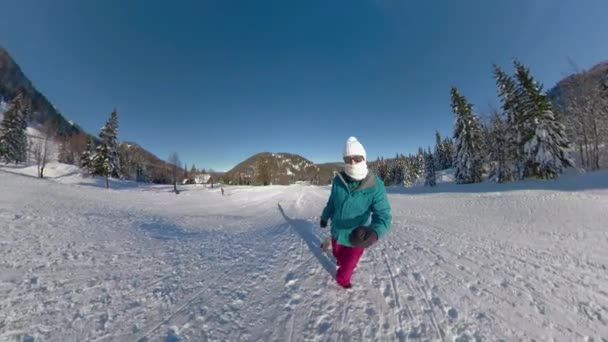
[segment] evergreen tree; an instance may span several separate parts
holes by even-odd
[[[448,169],[452,167],[452,160],[454,153],[454,143],[452,143],[452,138],[446,137],[441,141],[439,150],[441,151],[441,162],[434,161],[439,165],[438,169],[443,170]]]
[[[434,157],[436,170],[443,170],[452,167],[452,157],[453,145],[451,139],[448,137],[442,140],[439,131],[436,131],[435,135],[436,139],[436,142],[434,150]]]
[[[436,142],[434,150],[434,158],[435,166],[436,170],[443,170],[447,164],[443,147],[440,134],[438,130],[436,130],[435,134]]]
[[[435,162],[433,152],[432,154],[431,150],[429,146],[429,150],[426,156],[425,164],[426,168],[425,182],[425,186],[430,186],[432,187],[436,185],[436,174],[435,170],[436,164]]]
[[[119,177],[119,159],[117,135],[118,125],[117,113],[115,109],[111,114],[110,117],[99,133],[99,137],[101,142],[97,147],[96,152],[92,158],[91,163],[93,174],[105,177],[106,183],[106,188],[109,188],[109,177]]]
[[[499,113],[494,113],[490,126],[489,147],[489,157],[491,168],[490,173],[488,178],[492,181],[500,183],[511,180],[511,170],[509,166],[507,157],[509,151],[507,143],[508,125],[505,120],[500,117]]]
[[[389,162],[385,161],[382,165],[382,171],[380,172],[384,175],[383,182],[384,180],[384,185],[388,186],[389,185],[392,183],[391,172],[390,160]]]
[[[93,141],[91,137],[88,137],[86,147],[82,154],[80,158],[81,165],[80,166],[88,173],[94,173],[94,163],[93,165],[94,154],[93,149],[94,149],[93,145]]]
[[[457,88],[453,87],[451,91],[452,109],[456,116],[455,133],[454,132],[456,153],[455,160],[455,177],[457,183],[477,183],[482,181],[482,165],[480,152],[482,143],[481,130],[478,117],[472,113],[472,105],[468,103],[465,97],[459,94]]]
[[[30,107],[22,94],[18,94],[10,103],[0,124],[0,158],[4,159],[6,163],[13,162],[17,164],[27,161],[27,150],[28,144],[26,132],[27,124],[27,117],[30,111]]]
[[[101,143],[97,148],[95,167],[96,173],[102,175],[106,176],[119,177],[119,164],[118,143],[117,136],[118,124],[117,111],[113,110],[108,120],[101,130],[99,136]]]
[[[379,169],[380,157],[377,157],[377,159],[369,164],[368,165],[369,171],[370,171],[379,177]]]
[[[505,118],[505,155],[504,155],[506,166],[508,166],[515,178],[520,180],[524,178],[525,174],[526,164],[524,150],[523,136],[528,134],[524,125],[524,119],[520,104],[522,103],[521,93],[517,88],[516,82],[499,67],[494,64],[494,74],[497,86],[497,92],[502,104],[503,115]]]
[[[381,175],[381,171],[380,164],[381,166],[381,161],[380,157],[377,157],[376,161],[374,162],[372,167],[371,168],[372,171],[381,179],[382,179]]]
[[[426,153],[420,146],[418,152],[415,158],[414,166],[415,178],[415,184],[420,184],[422,183],[426,173]]]
[[[384,166],[385,170],[382,172],[385,174],[384,185],[388,185],[392,184],[394,180],[393,175],[393,169],[394,161],[390,159],[388,159],[384,161]]]
[[[449,168],[453,167],[454,163],[453,159],[454,157],[455,152],[454,144],[451,138],[447,137],[443,140],[442,144],[444,153],[445,163],[444,168]]]
[[[400,177],[401,181],[400,185],[404,185],[405,183],[407,172],[407,167],[406,169],[407,161],[407,160],[405,156],[401,154],[400,157]]]
[[[109,177],[112,171],[112,164],[110,158],[111,153],[108,145],[103,143],[97,147],[97,151],[94,156],[92,162],[94,168],[93,174],[102,176],[105,178],[106,188],[109,188]]]
[[[559,121],[554,112],[551,104],[547,97],[542,91],[542,86],[535,82],[528,69],[519,62],[514,61],[518,83],[518,90],[523,120],[522,124],[524,131],[522,142],[524,143],[523,149],[530,175],[545,178],[557,178],[564,168],[573,166],[573,162],[570,157],[570,144],[563,124]]]
[[[491,124],[492,124],[491,119],[486,121],[488,122],[484,122],[484,120],[480,119],[481,137],[482,145],[480,153],[482,165],[486,165],[486,164],[491,162],[490,155],[492,147],[491,145],[492,135],[493,134]]]
[[[394,173],[393,184],[398,185],[403,185],[405,177],[405,170],[404,157],[402,156],[397,156],[393,166],[394,169],[393,172]]]
[[[415,185],[418,183],[419,177],[418,157],[415,155],[409,155],[405,160],[405,171],[404,184],[407,188]]]
[[[390,169],[390,177],[391,183],[396,185],[401,183],[400,182],[399,175],[400,175],[399,166],[399,157],[397,153],[395,157],[391,162]]]
[[[386,161],[385,161],[382,156],[377,163],[377,174],[379,178],[383,181],[385,185],[388,185],[390,176],[390,171]]]

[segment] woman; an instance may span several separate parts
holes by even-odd
[[[365,249],[371,246],[391,229],[391,209],[386,194],[383,182],[376,176],[368,171],[365,150],[359,141],[354,137],[350,137],[346,142],[343,153],[344,169],[334,177],[330,197],[321,215],[320,226],[323,228],[327,227],[328,221],[331,220],[332,250],[337,265],[336,280],[341,287],[351,288],[351,277],[354,270]]]

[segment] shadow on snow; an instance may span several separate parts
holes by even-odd
[[[292,230],[296,232],[304,241],[311,252],[316,258],[325,270],[334,278],[336,271],[336,265],[320,248],[322,240],[313,232],[314,224],[307,220],[291,218],[286,214],[282,206],[278,203],[278,208],[281,214]]]

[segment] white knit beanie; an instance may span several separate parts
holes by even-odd
[[[361,143],[357,140],[357,138],[351,136],[347,140],[344,149],[343,153],[343,157],[349,156],[353,156],[358,155],[363,156],[365,160],[366,158],[366,152],[364,148]]]

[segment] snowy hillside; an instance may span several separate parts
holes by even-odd
[[[335,262],[317,247],[327,232],[318,228],[318,218],[330,188],[309,186],[227,187],[225,197],[219,190],[187,185],[177,197],[168,186],[125,187],[107,190],[77,175],[63,177],[58,165],[51,181],[15,174],[24,170],[0,171],[0,341],[28,340],[45,341],[482,341],[516,340],[599,341],[608,336],[608,229],[608,174],[600,173],[578,176],[548,188],[544,182],[523,183],[536,190],[510,188],[501,192],[489,184],[456,186],[442,183],[434,193],[389,193],[395,223],[388,237],[366,252],[353,278],[354,290],[345,291],[334,283]]]

